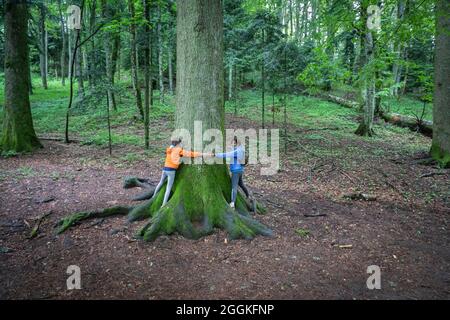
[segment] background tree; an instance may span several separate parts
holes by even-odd
[[[4,20],[5,28],[5,96],[4,115],[1,141],[0,146],[2,153],[13,152],[23,152],[30,151],[41,146],[34,130],[29,99],[29,65],[27,33],[28,17],[27,5],[25,1],[20,2],[12,0],[8,0],[4,2],[5,6],[5,16]]]
[[[135,5],[134,0],[128,0],[128,7],[130,15],[130,24],[129,28],[130,34],[130,50],[131,72],[131,76],[134,93],[137,108],[142,119],[144,119],[144,113],[142,103],[141,91],[138,74],[137,61],[137,54],[136,31],[136,22]]]
[[[435,66],[434,106],[433,111],[434,120],[433,127],[433,140],[430,154],[444,166],[450,166],[450,32],[450,3],[445,0],[436,0],[436,43]]]
[[[117,110],[116,100],[113,88],[114,84],[113,64],[112,57],[111,41],[112,39],[110,32],[105,32],[103,36],[104,37],[103,42],[105,58],[106,79],[107,79],[108,86],[107,90],[109,107],[113,109],[113,110]],[[113,15],[112,9],[112,4],[106,1],[107,0],[102,0],[101,3],[102,17],[104,21],[110,21]]]
[[[144,71],[144,122],[144,130],[145,148],[148,149],[149,147],[149,113],[151,101],[152,92],[151,73],[151,54],[150,31],[150,0],[143,0],[144,20]]]

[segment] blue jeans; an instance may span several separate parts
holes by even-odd
[[[231,202],[233,202],[233,204],[236,200],[238,187],[240,186],[248,198],[249,194],[249,192],[243,182],[243,172],[239,172],[235,173],[232,172],[231,180],[232,184]]]
[[[154,192],[153,197],[157,194],[162,187],[166,179],[168,180],[164,197],[163,203],[162,205],[166,204],[170,195],[171,189],[173,185],[175,177],[176,171],[168,171],[164,170],[163,169],[161,178]]]

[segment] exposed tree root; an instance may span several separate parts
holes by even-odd
[[[57,232],[61,233],[83,220],[94,218],[101,218],[116,215],[126,215],[129,222],[144,219],[150,219],[148,223],[137,233],[137,237],[147,241],[152,241],[162,234],[170,234],[177,233],[189,239],[197,239],[213,232],[214,228],[220,228],[227,231],[231,239],[251,239],[257,235],[271,236],[271,230],[251,217],[250,213],[265,213],[265,208],[252,198],[247,199],[242,193],[238,193],[234,210],[228,205],[231,186],[225,167],[214,167],[208,166],[201,169],[189,166],[185,166],[178,170],[171,197],[165,206],[161,207],[162,202],[165,191],[165,185],[154,198],[153,193],[148,180],[134,177],[127,177],[124,182],[124,188],[140,187],[146,189],[144,193],[134,199],[138,200],[149,199],[135,206],[118,206],[97,211],[75,213],[64,218],[57,223]]]
[[[126,177],[124,180],[123,187],[126,189],[137,187],[144,188],[145,190],[144,192],[132,198],[132,200],[136,201],[140,201],[144,200],[149,199],[153,196],[155,188],[150,183],[148,179],[141,178],[135,177]]]
[[[75,213],[64,218],[59,221],[56,225],[58,228],[57,233],[59,234],[63,232],[72,226],[80,222],[80,221],[92,218],[102,218],[115,215],[125,215],[129,213],[131,208],[124,206],[114,206],[116,207],[107,208],[103,210],[97,211],[83,212]]]

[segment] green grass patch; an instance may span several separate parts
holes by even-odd
[[[310,235],[310,231],[306,229],[305,229],[300,228],[295,230],[295,233],[301,237],[308,237]]]

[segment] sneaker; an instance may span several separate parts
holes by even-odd
[[[230,205],[231,208],[235,208],[235,206],[234,202],[231,202]]]

